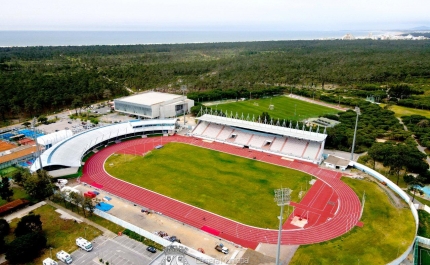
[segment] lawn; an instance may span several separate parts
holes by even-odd
[[[307,264],[386,264],[395,259],[399,253],[403,253],[414,240],[415,222],[409,207],[399,209],[392,205],[385,192],[379,188],[377,184],[367,180],[356,180],[348,178],[343,178],[343,181],[351,187],[361,199],[364,190],[366,194],[365,208],[361,221],[365,224],[362,228],[356,227],[348,233],[338,238],[322,243],[304,246],[300,246],[289,265]]]
[[[278,97],[259,99],[254,99],[232,103],[220,104],[216,106],[212,104],[211,108],[226,111],[230,114],[232,111],[235,116],[237,111],[239,116],[244,115],[245,119],[249,113],[251,119],[254,114],[256,119],[264,112],[268,112],[271,118],[291,120],[302,120],[313,117],[318,117],[324,114],[335,114],[340,111],[319,105],[283,96],[278,96]],[[275,105],[273,110],[269,110],[269,104]]]
[[[33,212],[40,215],[43,225],[43,230],[47,238],[47,242],[48,248],[44,250],[44,251],[40,257],[27,264],[41,264],[44,259],[50,256],[49,247],[52,247],[52,255],[56,260],[55,254],[61,250],[63,250],[70,253],[77,249],[75,242],[76,237],[86,237],[87,240],[91,240],[102,234],[101,231],[84,223],[79,223],[72,220],[61,219],[59,213],[55,212],[55,208],[49,205],[45,205],[34,210]],[[11,224],[11,232],[15,229],[19,220],[14,219]],[[9,242],[13,239],[12,233],[6,237],[6,241]]]
[[[419,115],[424,116],[428,118],[430,118],[430,111],[428,110],[426,110],[411,108],[395,105],[392,105],[390,108],[391,111],[395,112],[395,117],[409,116],[414,115]],[[381,107],[384,107],[385,105],[386,104],[381,104]]]
[[[0,170],[0,174],[1,176],[5,176],[18,170],[19,169],[13,166],[9,167],[8,167]]]
[[[24,199],[35,202],[25,191],[23,188],[19,187],[13,187],[12,189],[14,194],[13,195],[11,201],[18,199]],[[1,206],[7,203],[7,201],[0,198],[0,206]]]
[[[161,149],[153,151],[144,157],[140,156],[114,154],[106,161],[105,168],[109,174],[126,181],[212,212],[249,225],[266,228],[277,228],[277,216],[279,208],[274,201],[274,190],[283,187],[288,187],[293,190],[292,201],[299,201],[298,195],[301,189],[305,190],[308,182],[312,179],[310,175],[297,171],[257,161],[180,143],[168,143]]]

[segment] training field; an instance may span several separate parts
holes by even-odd
[[[419,254],[418,261],[418,265],[423,265],[430,264],[430,251],[429,249],[421,248],[423,247],[418,247],[418,252],[419,250],[418,256]]]
[[[236,111],[239,116],[244,115],[244,119],[249,114],[251,119],[254,114],[256,119],[264,112],[268,112],[271,117],[276,119],[297,120],[301,120],[313,117],[317,117],[326,114],[335,114],[339,112],[338,110],[315,104],[299,100],[284,96],[278,96],[278,97],[259,99],[254,99],[232,103],[220,104],[217,106],[212,105],[211,108],[219,110],[226,111],[230,114],[236,115]],[[269,106],[270,104],[274,105],[274,109],[270,111]]]
[[[162,149],[154,150],[143,157],[139,155],[121,154],[114,154],[105,162],[105,168],[109,174],[126,181],[209,211],[252,226],[267,228],[276,228],[278,224],[276,217],[279,213],[279,208],[274,201],[274,190],[283,187],[288,187],[293,190],[292,201],[299,202],[299,191],[310,187],[307,183],[312,179],[311,175],[294,170],[228,154],[180,143],[168,143]]]

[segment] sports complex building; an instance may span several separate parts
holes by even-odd
[[[156,92],[149,91],[149,92],[142,93],[117,99],[114,100],[115,111],[131,115],[135,115],[144,119],[154,119],[158,118],[161,119],[173,117],[186,113],[190,113],[190,108],[194,106],[194,101],[189,99],[185,96],[180,95]]]
[[[356,226],[364,226],[360,221],[362,214],[363,206],[354,191],[341,180],[342,173],[319,167],[327,134],[316,131],[301,129],[293,124],[274,124],[260,123],[250,120],[206,114],[198,118],[199,122],[193,130],[190,137],[175,135],[176,119],[154,119],[138,120],[104,126],[82,132],[54,144],[41,155],[42,166],[36,162],[31,168],[32,172],[42,168],[60,175],[70,174],[71,169],[74,173],[83,165],[82,158],[91,151],[95,153],[85,162],[81,181],[139,205],[216,236],[244,247],[256,249],[260,243],[276,244],[278,237],[278,230],[249,226],[137,186],[112,177],[104,169],[104,164],[107,158],[115,153],[142,155],[146,152],[168,142],[179,142],[227,153],[298,170],[314,176],[316,180],[301,201],[290,204],[294,209],[282,227],[281,244],[288,245],[297,245],[312,244],[336,238],[348,232]],[[405,201],[410,208],[415,219],[415,224],[418,228],[418,214],[407,194],[391,181],[372,169],[357,163],[353,163],[354,167],[382,181]],[[415,245],[412,241],[406,251],[389,264],[400,264]],[[148,238],[155,237],[151,232],[140,229],[136,232]],[[169,137],[145,137],[151,134],[162,134]],[[120,141],[127,138],[135,140],[127,141]]]

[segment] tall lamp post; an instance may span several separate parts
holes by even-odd
[[[282,189],[277,189],[273,192],[275,192],[275,196],[274,200],[277,204],[277,205],[281,207],[280,211],[279,222],[278,240],[277,247],[277,252],[276,261],[275,265],[279,265],[280,264],[279,260],[280,256],[280,252],[281,234],[282,230],[283,212],[283,208],[285,205],[289,205],[291,198],[291,194],[292,190],[288,188],[280,188]]]
[[[361,113],[360,114],[360,109],[359,107],[355,107],[355,111],[357,115],[356,118],[355,128],[354,132],[353,141],[352,145],[351,156],[350,160],[353,160],[354,149],[355,147],[356,135],[358,122],[358,118]]]
[[[181,88],[181,89],[183,93],[183,98],[184,102],[183,106],[184,118],[183,116],[184,120],[184,128],[186,123],[185,116],[185,112],[186,114],[185,107],[185,96],[184,98],[185,94],[184,96],[186,89],[187,91],[187,87],[186,85],[182,85]]]

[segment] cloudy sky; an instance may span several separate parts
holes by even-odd
[[[405,29],[421,26],[430,26],[430,0],[293,0],[151,0],[34,0],[0,0],[0,30],[237,30],[244,31],[263,30],[286,31],[321,30],[372,30]]]

